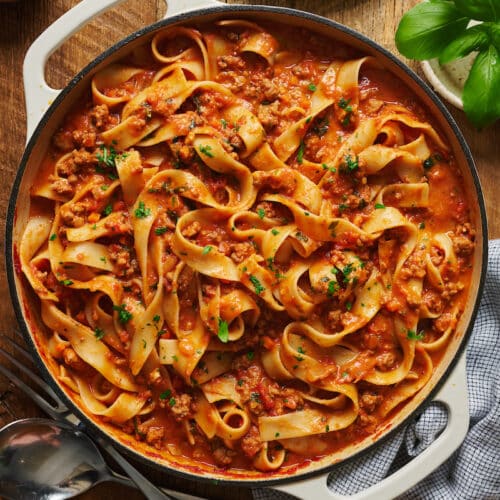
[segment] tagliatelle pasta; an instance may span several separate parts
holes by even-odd
[[[175,453],[222,468],[253,469],[270,473],[343,448],[374,434],[427,384],[448,345],[464,307],[474,249],[474,231],[460,174],[448,145],[420,103],[376,59],[303,30],[231,19],[200,26],[179,26],[159,31],[148,44],[94,74],[88,93],[67,116],[52,141],[31,194],[31,215],[18,250],[25,277],[39,299],[48,352],[58,366],[56,376],[85,411],[119,428],[165,454]]]

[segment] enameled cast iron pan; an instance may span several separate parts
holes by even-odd
[[[84,69],[61,91],[50,89],[44,79],[44,66],[49,55],[85,22],[120,0],[84,0],[53,24],[34,42],[25,59],[24,72],[28,125],[28,142],[13,187],[8,210],[6,237],[6,258],[10,291],[18,321],[42,373],[69,407],[91,431],[113,440],[123,452],[144,463],[166,473],[203,481],[207,480],[246,486],[271,486],[303,498],[345,498],[331,492],[326,486],[328,474],[336,469],[334,464],[358,455],[387,437],[397,428],[409,420],[414,413],[433,400],[443,402],[449,412],[448,426],[435,442],[405,467],[377,485],[359,494],[355,498],[388,498],[399,494],[427,475],[450,455],[459,445],[467,432],[468,420],[464,348],[476,314],[483,285],[487,258],[487,235],[484,202],[477,173],[468,147],[459,129],[447,110],[426,84],[407,67],[387,51],[354,30],[313,14],[277,7],[224,5],[214,0],[170,0],[166,19],[138,31],[107,50]],[[145,43],[159,30],[178,23],[207,22],[228,17],[279,22],[302,26],[332,39],[341,41],[377,58],[385,68],[406,84],[429,110],[451,146],[471,197],[472,219],[477,229],[477,239],[471,290],[465,311],[443,359],[428,385],[388,423],[382,431],[338,453],[287,471],[268,474],[260,472],[214,472],[206,465],[154,454],[151,449],[112,427],[107,427],[76,405],[51,373],[51,362],[44,347],[35,338],[34,332],[43,328],[34,298],[22,278],[16,259],[16,249],[29,215],[29,192],[38,168],[39,159],[44,155],[49,141],[64,116],[90,82],[92,75],[102,67],[122,57],[136,46]]]

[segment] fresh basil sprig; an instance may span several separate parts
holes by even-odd
[[[465,56],[474,51],[478,53],[465,83],[462,95],[464,110],[470,120],[476,127],[481,128],[496,121],[500,116],[500,3],[496,0],[431,0],[420,3],[406,13],[401,20],[396,33],[396,45],[399,51],[408,58],[420,60],[438,58],[440,63],[444,64]],[[468,28],[471,20],[482,22]]]

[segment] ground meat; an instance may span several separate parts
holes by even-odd
[[[250,79],[245,85],[243,89],[243,96],[251,100],[256,99],[265,102],[270,103],[276,100],[279,96],[279,89],[270,78],[265,77],[260,73],[251,73]]]
[[[72,137],[74,142],[77,147],[94,148],[96,145],[96,132],[92,130],[74,130],[72,133]]]
[[[217,56],[217,65],[220,70],[228,70],[226,69],[234,70],[238,69],[239,70],[244,69],[246,65],[244,60],[240,56],[227,55]]]
[[[456,318],[454,314],[450,313],[445,313],[440,316],[434,320],[434,327],[438,332],[443,333],[451,326],[455,326],[456,322]]]
[[[91,118],[93,123],[98,130],[103,129],[109,120],[109,110],[107,104],[100,104],[102,105],[97,105],[93,107],[90,113]]]
[[[431,261],[435,267],[440,266],[444,259],[444,253],[440,248],[433,246],[432,246],[430,250],[430,253]]]
[[[257,112],[257,116],[266,131],[270,131],[279,124],[281,116],[279,110],[279,102],[280,101],[276,100],[269,104],[262,104],[258,106]]]
[[[441,293],[441,297],[446,300],[448,300],[460,292],[464,289],[464,285],[462,283],[448,282],[444,284],[444,288]]]
[[[70,205],[65,205],[61,207],[60,212],[61,217],[66,225],[70,227],[82,227],[85,223],[85,218],[86,206],[81,202],[77,202]]]
[[[146,438],[146,442],[153,446],[157,449],[161,449],[164,436],[165,432],[165,428],[161,427],[155,427],[151,426],[147,428]]]
[[[199,222],[198,221],[194,221],[183,229],[182,231],[182,235],[189,238],[194,236],[201,230],[201,226]]]
[[[81,359],[71,347],[66,347],[63,352],[63,356],[65,364],[75,370],[80,372],[84,371],[88,369],[88,365]]]
[[[52,189],[58,194],[65,196],[73,196],[74,192],[74,188],[68,180],[64,178],[58,178],[50,175],[49,180],[51,183]]]
[[[263,186],[267,186],[272,189],[286,195],[292,195],[298,185],[294,175],[290,175],[290,170],[286,168],[277,170],[279,172],[270,172],[260,171],[254,172],[254,185],[258,188]]]
[[[475,231],[472,227],[470,223],[466,223],[457,227],[454,234],[450,234],[453,244],[454,251],[457,255],[462,257],[471,255],[473,251],[474,247]]]
[[[442,299],[437,292],[431,290],[427,290],[423,293],[422,300],[424,304],[431,312],[438,313],[442,311],[444,305]]]
[[[182,294],[188,290],[191,285],[193,281],[194,276],[194,272],[192,268],[186,266],[185,270],[181,273],[178,279],[178,294]]]
[[[256,252],[252,244],[247,242],[241,243],[232,243],[231,246],[232,253],[230,255],[231,259],[236,263],[240,263],[247,258],[252,254]]]
[[[397,356],[395,352],[391,351],[384,351],[376,357],[377,363],[376,361],[376,366],[382,371],[388,371],[392,369],[395,365],[397,361]]]
[[[425,259],[423,250],[418,249],[414,251],[406,261],[402,269],[400,274],[401,278],[407,280],[413,278],[421,278],[425,277],[426,273]]]
[[[361,395],[360,402],[360,406],[368,413],[373,413],[377,406],[382,402],[383,398],[381,395],[374,394],[370,392],[366,392]]]
[[[260,438],[260,434],[258,429],[256,425],[251,425],[250,429],[246,435],[241,439],[241,447],[246,456],[250,458],[254,456],[258,453],[262,446],[262,442]]]
[[[300,393],[294,389],[290,388],[282,388],[275,384],[269,386],[269,392],[273,399],[274,403],[273,414],[280,415],[285,413],[289,410],[296,410],[303,407],[304,401]]]
[[[215,461],[219,466],[227,466],[231,464],[233,458],[236,454],[236,452],[227,448],[224,446],[220,446],[213,451],[212,454]]]
[[[174,397],[175,402],[174,406],[169,404],[169,407],[176,421],[181,421],[187,418],[192,418],[192,412],[191,408],[192,398],[190,395],[186,394],[181,394]]]
[[[67,130],[60,130],[54,134],[52,141],[56,148],[63,152],[68,152],[72,150],[75,146],[71,132]]]
[[[125,247],[114,243],[108,246],[110,260],[114,263],[117,269],[117,275],[124,277],[131,277],[135,272],[138,268],[138,264],[136,259],[132,256],[130,251]]]

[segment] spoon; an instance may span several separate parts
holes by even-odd
[[[126,478],[118,476],[108,468],[99,450],[88,436],[72,425],[57,421],[37,418],[29,418],[10,423],[0,430],[0,495],[10,500],[63,500],[84,492],[100,482],[111,481],[130,486],[130,481]],[[163,500],[172,498],[163,493],[146,479],[110,446],[115,453],[112,455],[130,476],[139,489],[145,494],[148,499]]]

